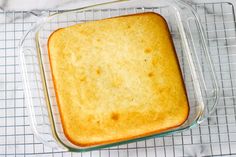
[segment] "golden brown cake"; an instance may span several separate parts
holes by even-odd
[[[74,144],[84,147],[111,143],[154,134],[179,126],[187,119],[189,110],[188,102],[183,81],[175,52],[167,24],[163,18],[159,14],[153,13],[138,14],[113,18],[78,24],[55,31],[50,37],[48,41],[48,46],[50,62],[56,96],[64,131],[67,138]]]

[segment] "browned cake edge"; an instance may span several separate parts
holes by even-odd
[[[57,86],[56,80],[54,76],[51,60],[50,53],[50,48],[49,48],[51,37],[57,32],[64,29],[65,28],[60,28],[51,33],[51,34],[48,39],[48,44],[47,42],[49,60],[53,83],[55,91],[56,99],[59,110],[63,130],[66,137],[70,142],[78,146],[83,147],[87,147],[92,146],[109,144],[113,143],[118,142],[129,140],[137,138],[141,138],[147,136],[155,135],[155,134],[170,130],[178,127],[182,125],[187,119],[189,115],[189,103],[185,86],[182,74],[181,73],[181,69],[179,64],[179,60],[178,63],[177,61],[179,69],[182,81],[182,84],[184,88],[186,97],[188,102],[187,101],[188,107],[188,112],[183,120],[183,121],[178,124],[171,126],[173,127],[168,127],[164,129],[160,129],[155,131],[145,133],[140,135],[134,136],[130,136],[125,138],[121,138],[116,140],[109,140],[101,142],[85,143],[81,143],[76,141],[72,138],[70,138],[69,134],[64,126],[63,111],[61,110],[58,93],[57,92]],[[172,47],[173,51],[174,49],[175,58],[178,60],[173,41],[169,30],[168,25],[164,17],[157,13],[153,12],[146,12],[144,13],[140,13],[136,14],[126,15],[115,17],[112,18],[116,18],[130,16],[139,15],[141,16],[145,14],[154,14],[162,18],[165,24],[166,28],[168,32],[168,37],[170,40]],[[107,19],[102,19],[105,20]]]

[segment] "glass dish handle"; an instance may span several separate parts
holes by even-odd
[[[21,64],[21,73],[23,78],[23,82],[25,86],[24,91],[25,98],[28,112],[30,123],[32,130],[37,136],[42,143],[46,142],[43,137],[40,136],[40,134],[37,129],[37,122],[35,116],[36,115],[34,110],[32,98],[29,85],[29,77],[27,71],[27,67],[25,60],[25,54],[28,53],[32,54],[33,51],[32,48],[28,47],[20,47],[19,50],[19,55],[22,61]]]
[[[29,72],[27,72],[27,66],[34,66],[32,65],[28,65],[24,64],[26,63],[25,59],[30,56],[33,57],[32,55],[34,50],[32,47],[21,47],[21,45],[20,44],[19,51],[19,56],[22,62],[20,62],[22,68],[21,69],[21,73],[23,78],[24,88],[24,94],[26,102],[27,109],[31,128],[34,133],[39,141],[45,144],[49,145],[54,148],[55,146],[56,145],[52,145],[46,137],[40,132],[39,133],[38,124],[36,118],[36,112],[34,109],[33,102],[32,97],[30,83],[29,85],[30,79]],[[39,104],[39,107],[41,107],[41,104]],[[23,37],[22,40],[24,39]]]
[[[189,25],[193,23],[193,20],[196,24],[197,29],[198,29],[201,45],[202,46],[206,61],[208,62],[210,72],[212,73],[211,77],[212,77],[214,89],[211,91],[215,94],[212,94],[215,96],[214,99],[213,105],[209,106],[203,106],[203,111],[197,122],[200,123],[204,120],[211,115],[215,108],[218,102],[219,98],[219,89],[216,75],[215,68],[213,64],[211,56],[209,52],[209,47],[206,41],[206,35],[202,25],[199,19],[198,15],[192,7],[190,6],[192,13],[192,15],[195,17],[189,17],[187,20],[188,23],[187,23],[190,34],[190,39],[193,41],[193,37],[194,35],[192,33],[191,28],[193,29],[194,28]],[[200,73],[200,76],[198,76],[202,81],[205,90],[209,90],[207,87],[207,85],[202,73],[202,70]],[[200,64],[196,64],[198,65],[198,69],[201,69]],[[195,55],[196,56],[197,56],[196,51],[194,51]],[[204,104],[208,105],[210,104],[206,103]],[[195,42],[190,42],[193,44]],[[194,49],[194,44],[193,47]],[[187,3],[186,5],[188,5]],[[198,62],[198,59],[197,60]]]
[[[181,10],[181,8],[187,8],[189,13],[187,14],[182,14],[177,12],[176,10],[176,14],[177,18],[181,19],[181,22],[178,22],[180,34],[185,42],[183,43],[189,43],[187,44],[183,44],[183,46],[187,53],[186,56],[189,62],[193,79],[194,86],[198,99],[198,103],[202,103],[198,106],[202,107],[199,110],[199,115],[196,123],[200,123],[208,117],[210,116],[218,102],[219,98],[219,89],[218,85],[215,71],[209,51],[208,46],[206,40],[206,36],[202,25],[196,12],[190,5],[186,3],[181,0],[174,0],[176,5],[175,5],[177,10]],[[198,40],[199,40],[201,44],[200,45],[203,51],[203,56],[208,66],[210,77],[213,81],[212,89],[213,88],[212,92],[213,98],[213,103],[204,102],[203,94],[204,90],[209,90],[203,75],[199,62],[197,55],[198,57],[198,55],[195,49],[195,45],[193,44],[194,39],[193,37],[197,35],[198,35]],[[199,31],[191,31],[191,29],[194,29],[193,27],[188,25],[194,24],[193,22],[195,22],[195,23],[194,27]],[[183,26],[186,24],[187,28]],[[190,49],[194,49],[191,52]],[[195,33],[198,32],[198,34]],[[184,30],[187,29],[189,30]],[[185,33],[188,32],[190,33]]]

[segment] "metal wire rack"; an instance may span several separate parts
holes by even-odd
[[[199,14],[205,30],[210,48],[210,52],[214,63],[220,88],[220,100],[215,112],[203,123],[199,126],[190,130],[161,138],[157,138],[148,140],[90,152],[80,153],[59,152],[45,146],[39,142],[35,138],[30,128],[29,124],[27,111],[25,105],[23,87],[19,67],[19,61],[17,49],[18,43],[22,35],[37,21],[38,17],[32,12],[1,12],[0,15],[0,156],[31,156],[43,154],[50,156],[87,156],[91,157],[100,156],[104,157],[108,156],[121,157],[127,156],[134,157],[138,156],[143,157],[166,156],[201,156],[224,155],[236,155],[236,25],[235,12],[233,4],[224,2],[217,3],[204,3],[192,5]],[[48,11],[49,14],[56,11]]]

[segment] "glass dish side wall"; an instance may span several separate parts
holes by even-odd
[[[57,142],[62,144],[66,148],[73,151],[87,150],[92,148],[80,148],[70,143],[64,135],[60,121],[60,118],[55,98],[54,88],[52,82],[47,49],[47,40],[52,32],[60,28],[80,23],[123,15],[132,14],[142,12],[156,12],[162,15],[166,20],[170,30],[184,79],[190,106],[190,113],[186,122],[178,128],[154,136],[161,136],[188,128],[196,124],[203,114],[207,114],[212,108],[214,106],[217,99],[217,86],[214,81],[214,72],[212,72],[211,65],[201,34],[202,34],[199,24],[192,12],[189,8],[183,5],[176,5],[167,3],[163,1],[156,2],[155,4],[150,4],[143,2],[141,6],[136,0],[130,2],[122,2],[116,5],[117,4],[108,4],[103,6],[99,6],[81,10],[80,9],[72,11],[59,13],[44,19],[43,22],[38,24],[26,37],[29,39],[35,39],[37,43],[29,44],[26,39],[22,44],[21,51],[22,64],[27,96],[29,110],[32,112],[31,121],[33,124],[34,132],[36,132],[43,142],[47,143],[56,148]],[[38,70],[37,74],[32,75],[32,71],[28,70],[32,67],[26,65],[31,62],[28,56],[33,56],[34,60],[33,64],[34,68],[33,73]],[[29,85],[29,78],[35,82],[38,86]],[[212,83],[205,84],[205,79],[211,79]],[[39,99],[33,99],[32,94],[38,95]],[[137,6],[129,7],[131,2],[133,6],[135,4]],[[131,142],[134,140],[131,140],[123,142]],[[39,112],[37,108],[43,111]],[[188,15],[187,19],[184,15]],[[206,106],[210,108],[207,110]]]

